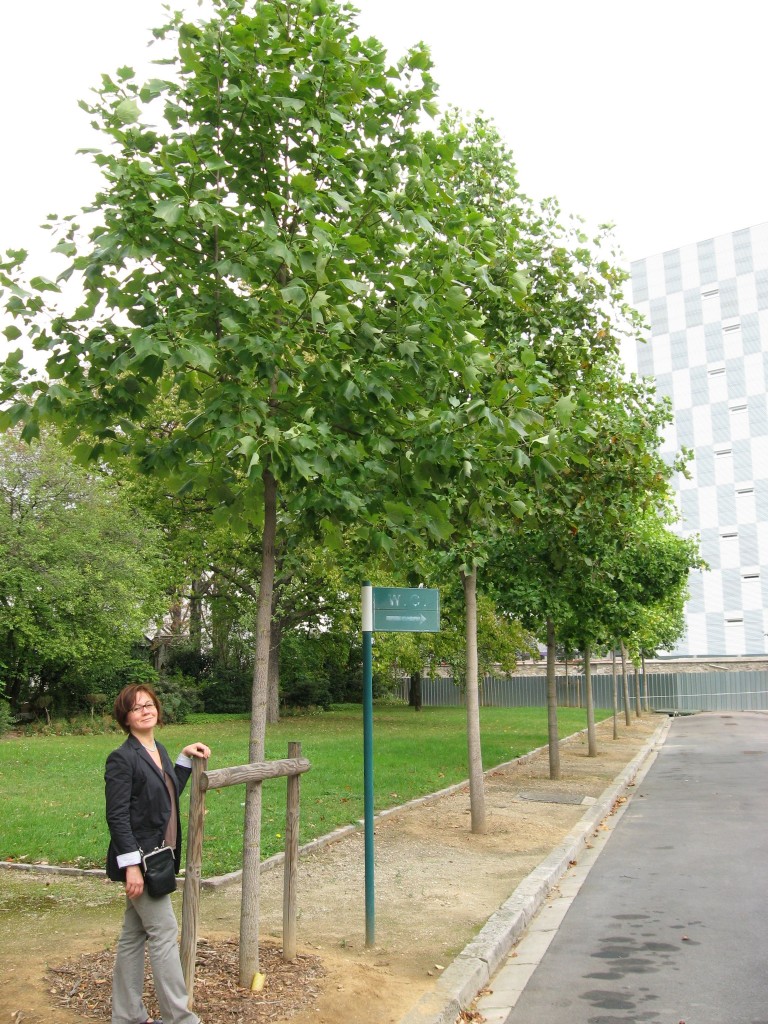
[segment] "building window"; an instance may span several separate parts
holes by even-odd
[[[710,286],[702,290],[701,295],[702,319],[704,323],[711,323],[719,321],[721,316],[719,288]]]
[[[741,574],[741,608],[748,608],[752,611],[759,611],[763,606],[763,594],[759,569],[745,569]]]
[[[737,401],[729,404],[730,428],[730,436],[734,439],[741,439],[749,437],[748,403],[744,401]]]
[[[714,449],[714,470],[715,482],[717,485],[732,484],[734,479],[733,453],[731,447]]]
[[[745,646],[744,639],[744,622],[743,617],[739,616],[725,617],[725,635],[726,655],[735,656],[743,655]]]
[[[755,523],[757,518],[755,489],[752,485],[746,486],[737,487],[735,491],[736,513],[736,519],[737,523]]]
[[[733,569],[740,568],[740,561],[739,538],[738,531],[734,530],[721,530],[720,535],[720,568],[725,569]]]
[[[724,354],[726,359],[739,358],[743,353],[741,326],[740,322],[723,325],[723,332]]]
[[[708,373],[709,398],[711,403],[720,402],[727,400],[727,389],[726,370],[724,365],[718,365],[709,368]]]

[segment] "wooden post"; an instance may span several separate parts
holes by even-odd
[[[205,759],[194,757],[192,761],[192,768],[189,819],[187,842],[186,865],[182,904],[182,921],[180,947],[181,963],[189,999],[188,1006],[193,1007],[194,995],[195,966],[199,915],[201,871],[205,805],[205,792],[200,783],[207,763]]]
[[[283,960],[292,961],[296,956],[296,888],[299,840],[300,796],[300,774],[290,774],[287,779],[286,827],[285,838],[283,921]],[[297,742],[290,742],[288,748],[288,758],[298,760],[301,756],[301,744]]]
[[[301,744],[293,741],[289,746],[289,758],[277,761],[260,762],[207,771],[207,760],[193,758],[187,848],[186,871],[182,907],[182,920],[180,950],[181,963],[188,994],[188,1004],[191,1009],[194,1001],[195,966],[200,897],[202,854],[206,790],[253,782],[260,785],[266,779],[288,776],[286,825],[285,876],[283,930],[283,955],[286,960],[296,959],[296,881],[298,858],[299,807],[299,776],[311,768],[310,762],[300,756]]]

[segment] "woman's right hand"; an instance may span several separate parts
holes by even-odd
[[[125,889],[128,898],[134,899],[142,895],[144,888],[144,880],[139,865],[131,865],[126,868]]]

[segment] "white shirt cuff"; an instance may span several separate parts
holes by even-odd
[[[122,869],[129,866],[138,865],[141,863],[141,855],[139,850],[117,856],[117,861],[118,867]]]
[[[182,754],[179,754],[176,760],[176,764],[186,768],[192,768],[192,759],[186,755]]]

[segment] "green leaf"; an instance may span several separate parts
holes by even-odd
[[[77,251],[77,246],[72,242],[67,240],[62,240],[51,250],[69,257],[75,255]]]
[[[312,480],[316,478],[318,474],[311,464],[304,458],[298,455],[294,455],[292,458],[292,464],[302,478],[306,480]]]
[[[124,124],[130,124],[139,120],[140,110],[136,102],[132,99],[126,98],[119,103],[114,109],[115,116]]]
[[[361,282],[353,279],[342,279],[338,282],[349,292],[355,294],[362,294],[367,292],[368,286],[365,282]]]
[[[308,297],[304,285],[297,283],[293,283],[281,289],[281,295],[285,301],[294,305],[299,306],[303,305]]]
[[[275,102],[287,110],[300,111],[304,109],[305,105],[305,101],[299,98],[291,97],[275,97],[274,103]]]
[[[445,296],[446,302],[451,309],[457,310],[464,306],[467,302],[467,295],[464,289],[458,285],[454,285],[447,289]]]
[[[175,226],[180,219],[184,210],[184,205],[178,200],[163,200],[156,205],[154,213],[155,217],[162,220],[170,226]]]
[[[304,173],[296,173],[290,179],[291,185],[295,190],[307,194],[314,191],[316,187],[315,179],[312,175]]]
[[[193,366],[199,367],[208,372],[216,363],[216,357],[214,353],[205,346],[199,343],[191,342],[179,347],[179,352],[184,362],[188,363]]]
[[[37,291],[50,291],[58,293],[60,290],[56,284],[48,279],[41,276],[36,276],[31,279],[30,286]]]

